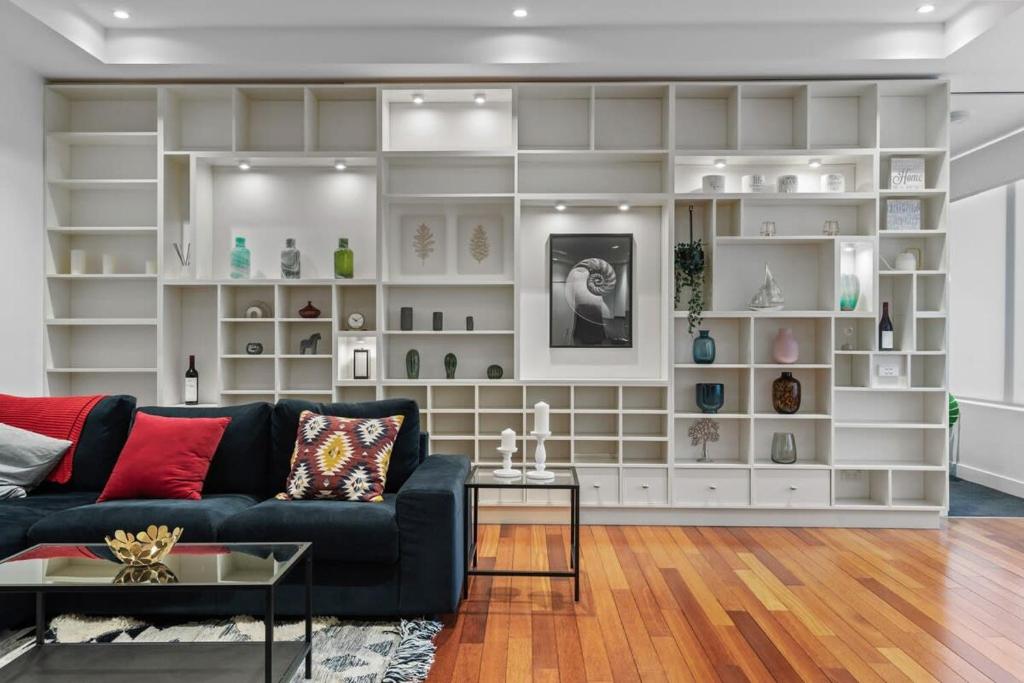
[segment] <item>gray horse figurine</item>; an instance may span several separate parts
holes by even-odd
[[[300,349],[299,351],[300,355],[317,355],[318,351],[318,344],[323,336],[318,332],[313,334],[307,339],[300,340]]]

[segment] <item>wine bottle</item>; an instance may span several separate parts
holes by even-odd
[[[889,313],[889,302],[883,302],[882,315],[878,326],[879,332],[879,350],[884,351],[890,351],[894,350],[894,328]]]
[[[195,355],[189,355],[189,366],[185,373],[184,388],[184,403],[187,405],[194,405],[198,404],[199,374],[195,366]]]

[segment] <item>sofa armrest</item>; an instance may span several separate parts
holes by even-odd
[[[430,455],[413,473],[397,494],[397,516],[400,546],[400,610],[405,615],[453,612],[457,610],[462,589],[464,557],[464,483],[470,468],[470,460],[464,456],[450,455]]]

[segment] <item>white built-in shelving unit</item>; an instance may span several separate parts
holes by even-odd
[[[52,85],[46,92],[46,383],[50,393],[129,392],[145,403],[178,404],[188,354],[198,356],[202,404],[231,404],[296,397],[326,402],[409,396],[418,402],[435,451],[463,454],[482,464],[497,463],[498,433],[507,425],[528,436],[537,400],[552,405],[549,463],[579,467],[586,520],[609,521],[935,525],[946,504],[947,428],[946,359],[948,184],[948,86],[939,80],[822,82],[558,83],[406,85]],[[548,345],[547,238],[554,233],[631,233],[634,238],[634,348],[553,350]],[[719,346],[714,365],[693,364],[686,314],[673,305],[673,245],[688,238],[690,207],[707,255],[704,324]],[[693,400],[697,382],[723,382],[727,393],[711,463],[701,463],[685,432],[701,415]],[[905,155],[925,159],[926,190],[907,192],[888,189],[890,160]],[[773,412],[770,384],[785,369],[803,385],[803,406],[793,417]],[[785,310],[759,313],[746,309],[768,263],[784,291]],[[889,231],[885,203],[896,197],[922,200],[922,230]],[[798,193],[744,192],[742,176],[797,174]],[[802,349],[797,365],[775,365],[770,347],[779,327],[791,327]],[[229,278],[229,252],[237,235],[245,236],[253,255],[251,280]],[[302,252],[302,280],[279,279],[279,256],[285,237],[295,237]],[[355,279],[333,279],[332,253],[339,237],[347,237],[355,253]],[[794,432],[800,460],[784,467],[769,459],[773,432]],[[851,266],[863,285],[857,311],[839,311],[839,277]],[[881,301],[889,301],[896,330],[896,351],[878,351],[877,324]],[[535,508],[556,500],[544,492],[504,493],[488,502]],[[920,251],[917,271],[896,273],[888,266],[906,249]],[[487,257],[475,259],[467,246],[476,226],[487,227]],[[193,268],[182,270],[173,248],[188,235],[193,239]],[[370,351],[370,379],[352,379],[355,349]],[[412,249],[414,233],[426,225],[432,240],[429,259]],[[819,192],[822,173],[843,174],[844,193]],[[421,353],[420,379],[406,379],[405,358],[411,348]],[[725,192],[703,193],[702,176],[724,174]],[[87,252],[86,274],[69,274],[72,249]],[[317,354],[299,355],[299,341],[320,332]],[[446,380],[443,359],[450,351],[459,357],[455,380]],[[400,329],[401,308],[414,308],[414,330]],[[534,441],[524,435],[517,458],[530,463]],[[258,300],[271,316],[252,320],[244,312]],[[308,301],[323,312],[316,320],[298,317]],[[823,235],[825,220],[839,220],[839,236]],[[760,237],[761,222],[775,221],[777,236]],[[102,273],[102,254],[115,256],[114,272]],[[353,311],[365,316],[363,329],[348,328]],[[486,379],[492,363],[503,367],[502,379]],[[432,312],[443,312],[443,329],[433,330]],[[262,355],[247,354],[249,342],[262,343]],[[896,367],[896,376],[881,376],[879,366]]]

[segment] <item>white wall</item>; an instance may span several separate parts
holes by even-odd
[[[41,394],[43,387],[43,282],[43,168],[43,82],[40,76],[0,52],[0,149],[0,276],[0,392],[30,394]]]

